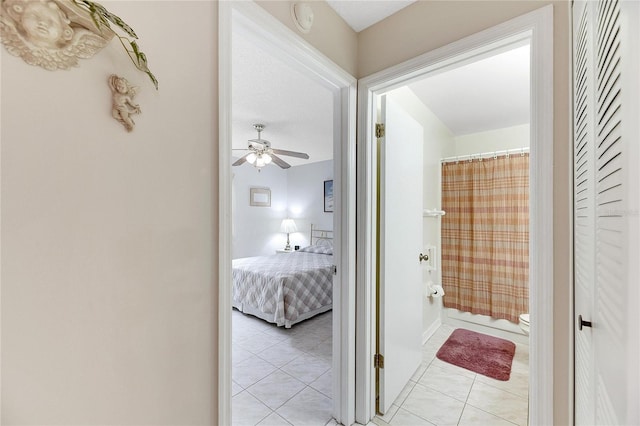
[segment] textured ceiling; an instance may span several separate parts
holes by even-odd
[[[359,32],[380,21],[415,2],[417,0],[393,0],[389,1],[351,0],[327,0],[327,2],[347,23],[354,31]]]
[[[409,87],[420,99],[449,129],[456,136],[530,123],[530,50],[528,45],[518,48],[483,59],[411,84]]]
[[[275,53],[261,49],[258,41],[234,33],[232,51],[232,97],[233,111],[232,132],[233,148],[246,148],[248,139],[255,139],[257,134],[253,128],[254,122],[267,125],[261,137],[270,141],[274,148],[306,152],[310,155],[310,160],[282,157],[293,166],[331,159],[333,154],[333,96],[329,90],[295,67],[282,61]],[[505,53],[501,53],[411,84],[409,87],[430,110],[456,135],[461,135],[529,123],[529,47],[525,46]],[[243,155],[245,151],[233,151],[236,157]]]
[[[294,166],[332,159],[333,149],[333,95],[329,90],[291,66],[286,64],[269,52],[264,51],[251,40],[240,34],[234,34],[232,48],[232,148],[247,148],[247,139],[255,139],[257,134],[252,125],[256,123],[266,124],[261,137],[271,142],[273,148],[309,153],[310,159],[306,160],[282,156],[282,159]],[[246,152],[234,150],[234,156],[239,157]]]

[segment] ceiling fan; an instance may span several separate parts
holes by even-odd
[[[290,168],[290,165],[275,154],[300,158],[305,159],[309,159],[308,154],[304,153],[278,149],[272,148],[270,142],[261,138],[261,132],[265,129],[265,124],[254,124],[253,127],[258,133],[258,138],[249,140],[248,148],[242,150],[248,150],[249,152],[233,163],[232,166],[239,166],[247,162],[260,170],[260,168],[272,162],[284,169]]]

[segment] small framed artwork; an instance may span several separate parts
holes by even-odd
[[[250,206],[267,207],[271,207],[271,192],[269,188],[250,188]]]
[[[333,180],[325,180],[324,183],[324,212],[334,212],[334,201],[333,184]]]

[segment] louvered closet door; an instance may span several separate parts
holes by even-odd
[[[638,107],[638,58],[639,7],[636,1],[575,2],[573,10],[574,30],[574,259],[576,325],[575,336],[575,424],[638,424],[639,387],[638,312],[638,266],[640,259],[638,248],[639,233],[638,196],[640,159],[638,155],[640,111]],[[581,331],[578,315],[585,321]]]
[[[574,34],[573,38],[574,52],[573,66],[574,71],[574,215],[575,263],[574,267],[575,291],[575,310],[586,318],[593,318],[593,292],[595,280],[595,179],[594,175],[595,147],[594,141],[595,129],[595,121],[593,117],[593,59],[592,26],[594,21],[591,15],[593,9],[583,2],[574,4],[573,16]],[[593,363],[594,359],[592,334],[589,328],[575,335],[575,376],[576,424],[594,424],[593,409],[594,394],[593,389]]]

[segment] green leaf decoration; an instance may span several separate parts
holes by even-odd
[[[139,48],[136,42],[137,41],[131,41],[130,44],[132,48],[135,55],[138,56],[140,52]]]
[[[115,15],[109,12],[108,11],[105,15],[106,18],[119,27],[130,36],[136,39],[138,38],[138,37],[132,28],[122,20],[122,19]]]
[[[155,76],[150,72],[152,71],[147,71],[146,73],[149,77],[154,85],[156,89],[157,91],[158,89],[158,81]]]
[[[110,22],[129,36],[135,39],[139,38],[133,29],[117,15],[113,14],[100,4],[89,0],[72,0],[74,4],[88,12],[97,28],[101,30],[105,27],[112,31],[114,30],[109,23]],[[149,69],[146,55],[140,49],[135,40],[131,40],[126,37],[119,35],[114,31],[126,52],[136,68],[148,75],[148,76],[158,91],[158,81],[154,74]],[[129,50],[125,42],[132,48],[132,51]]]

